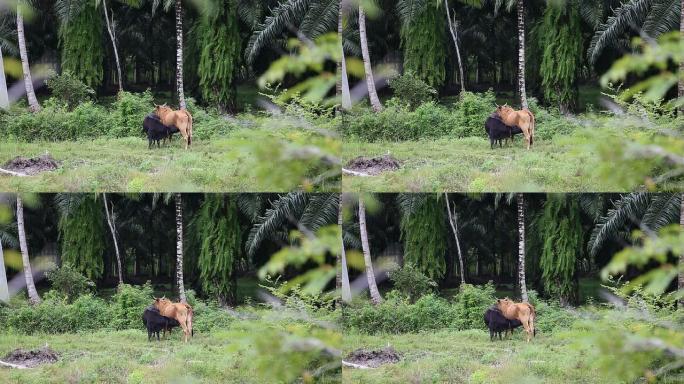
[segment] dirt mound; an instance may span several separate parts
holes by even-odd
[[[346,164],[345,169],[369,175],[377,175],[383,172],[398,170],[401,166],[398,160],[389,154],[372,158],[364,157],[358,157],[351,160]]]
[[[40,156],[32,158],[23,157],[19,156],[12,159],[3,165],[3,168],[10,171],[28,175],[34,175],[42,172],[54,170],[59,167],[60,163],[54,159],[50,154],[44,154]]]
[[[8,363],[19,365],[31,368],[43,364],[48,364],[55,363],[59,358],[58,354],[47,346],[38,349],[30,350],[16,349],[5,356],[2,360]]]
[[[347,356],[344,361],[364,368],[376,368],[385,364],[393,364],[398,362],[401,360],[401,356],[391,347],[387,347],[379,350],[372,350],[358,349]]]

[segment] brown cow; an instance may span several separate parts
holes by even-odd
[[[533,113],[527,109],[517,111],[507,105],[498,106],[496,112],[506,125],[511,127],[516,126],[521,129],[527,142],[527,149],[529,150],[534,141],[535,129],[535,118]]]
[[[155,105],[155,113],[160,119],[165,126],[174,126],[179,130],[185,141],[185,148],[186,150],[191,143],[192,139],[192,126],[193,120],[191,114],[186,110],[173,110],[164,104],[165,105]]]
[[[176,319],[182,328],[184,335],[184,340],[186,343],[193,334],[192,326],[193,310],[191,306],[185,303],[174,303],[163,296],[162,298],[155,298],[154,307],[158,309],[161,315],[171,318]]]
[[[521,322],[527,334],[527,342],[529,342],[532,337],[536,336],[536,332],[534,324],[536,317],[535,307],[528,303],[516,303],[507,298],[502,299],[498,299],[496,305],[506,319],[513,320],[517,320]]]

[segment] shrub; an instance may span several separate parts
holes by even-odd
[[[223,309],[219,307],[217,303],[213,302],[207,304],[201,303],[197,303],[193,308],[194,312],[193,325],[193,330],[196,332],[210,332],[216,329],[227,329],[231,324],[234,318]]]
[[[46,277],[51,284],[53,290],[64,296],[68,301],[72,301],[78,297],[91,292],[95,285],[94,283],[69,265],[64,263],[61,268],[56,268],[45,273]]]
[[[461,94],[460,99],[455,103],[454,118],[454,123],[452,132],[456,137],[485,136],[484,125],[486,120],[496,108],[496,98],[493,90],[489,90],[484,93],[465,92]]]
[[[434,100],[435,96],[437,95],[437,91],[422,80],[412,72],[409,71],[389,81],[389,86],[392,90],[396,99],[406,104],[413,110],[421,104]]]
[[[54,292],[46,294],[42,303],[34,306],[30,306],[25,304],[8,310],[6,317],[7,328],[26,334],[39,333],[61,333],[100,329],[109,327],[111,314],[108,306],[103,300],[88,294],[79,297],[71,304]]]
[[[135,286],[124,284],[120,287],[118,291],[112,298],[114,302],[112,310],[112,323],[114,327],[118,329],[139,328],[143,327],[141,316],[145,308],[152,304],[153,298],[153,290],[149,281],[141,286]]]
[[[64,73],[52,77],[46,80],[46,85],[51,92],[53,97],[54,98],[65,103],[70,110],[71,110],[78,105],[92,99],[95,94],[94,90],[89,87],[69,72],[65,71]]]
[[[557,303],[539,302],[534,306],[537,314],[535,325],[537,332],[546,333],[564,330],[568,330],[577,319],[577,317],[574,313],[567,309],[562,307]]]
[[[152,112],[154,106],[153,97],[149,89],[142,93],[121,92],[113,104],[113,125],[107,134],[114,137],[142,136],[142,123],[146,115]]]
[[[401,268],[399,268],[389,273],[389,278],[392,282],[395,290],[408,297],[411,302],[415,302],[420,297],[434,292],[437,285],[435,282],[410,264],[406,264]]]
[[[484,312],[496,301],[495,293],[495,289],[491,281],[485,285],[479,286],[468,284],[462,285],[459,291],[454,298],[454,321],[457,328],[461,329],[484,328],[483,317]]]

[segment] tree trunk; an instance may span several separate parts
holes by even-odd
[[[378,290],[375,278],[370,251],[366,226],[365,205],[362,197],[359,197],[359,219],[360,233],[367,277],[371,300],[376,305],[382,302],[382,298]]]
[[[116,44],[115,34],[111,23],[113,23],[113,14],[112,16],[112,20],[109,19],[106,0],[102,0],[102,6],[103,6],[106,25],[113,49],[117,71],[119,92],[123,92],[123,80],[122,73],[119,56]]]
[[[23,203],[20,196],[17,194],[17,210],[16,214],[17,218],[17,229],[22,257],[23,269],[30,304],[40,304],[41,299],[36,290],[28,253],[28,249],[24,224],[24,216]]]
[[[684,292],[684,253],[679,258],[678,269],[679,267],[678,284],[678,289],[680,292]],[[680,227],[684,232],[684,193],[682,193],[680,197],[681,200],[680,205]],[[679,302],[680,308],[684,306],[684,297]]]
[[[183,225],[182,202],[182,197],[180,193],[176,193],[175,196],[176,228],[177,235],[176,248],[176,281],[179,293],[180,301],[184,303],[187,301],[184,288],[183,271]]]
[[[4,68],[2,50],[0,46],[0,109],[9,109],[9,101],[6,81]]]
[[[528,302],[528,297],[525,279],[525,218],[524,195],[521,193],[517,193],[517,205],[518,227],[519,240],[518,245],[519,258],[518,263],[518,280],[521,297],[523,302]]]
[[[114,220],[114,207],[112,202],[112,209],[110,214],[106,193],[102,193],[107,222],[111,233],[114,245],[117,264],[117,269],[118,275],[119,285],[123,285],[123,275],[122,262],[118,245]]]
[[[465,83],[464,72],[460,52],[458,44],[457,31],[456,27],[455,22],[452,21],[448,4],[447,0],[444,0],[444,4],[446,11],[447,18],[447,22],[454,44],[457,55],[457,61],[458,61],[461,90],[462,95],[465,91]]]
[[[340,197],[339,209],[338,214],[338,224],[340,232],[341,238],[341,252],[338,258],[338,273],[339,285],[341,292],[342,301],[346,303],[351,302],[351,293],[346,258],[346,253],[344,243],[343,220],[342,201],[342,197]]]
[[[518,89],[520,96],[522,109],[528,109],[528,104],[526,96],[525,77],[525,31],[524,8],[524,0],[517,0],[518,37],[519,42],[518,57]]]
[[[183,84],[183,17],[182,0],[176,0],[175,8],[176,42],[176,85],[179,102],[179,108],[183,110],[186,109],[186,103],[184,95]]]
[[[455,206],[452,214],[448,194],[444,192],[444,197],[445,197],[448,216],[449,221],[456,243],[458,254],[460,270],[460,275],[461,285],[466,284],[465,277],[464,262],[461,249],[458,235],[457,222],[455,211]]]
[[[372,108],[375,112],[380,112],[383,108],[376,91],[368,45],[366,32],[365,13],[363,10],[363,6],[359,6],[359,32],[364,66],[369,97]]]
[[[9,293],[6,273],[4,259],[4,255],[2,242],[0,239],[0,302],[5,302],[5,303],[9,302]],[[1,59],[0,62],[1,64]]]
[[[37,112],[41,110],[41,107],[36,97],[34,90],[31,76],[28,56],[25,39],[23,17],[20,8],[17,6],[17,26],[18,42],[22,67],[24,81],[30,112]]]
[[[343,0],[340,0],[339,4],[338,27],[338,37],[340,41],[341,57],[340,61],[338,63],[338,72],[339,76],[337,84],[337,95],[341,97],[341,106],[342,110],[350,110],[352,106],[346,65],[346,59],[344,51],[343,38],[343,21],[344,13]]]

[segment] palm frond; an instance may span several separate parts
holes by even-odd
[[[598,253],[605,242],[619,234],[625,227],[631,223],[637,223],[647,210],[651,200],[651,195],[641,192],[621,196],[619,200],[614,203],[614,208],[608,210],[607,214],[600,218],[592,231],[587,247],[591,256],[595,256]]]
[[[413,214],[420,207],[426,202],[429,195],[425,194],[403,193],[397,195],[396,199],[397,205],[403,217],[407,217]]]
[[[301,192],[291,192],[285,195],[281,195],[276,201],[275,200],[262,216],[258,217],[250,231],[245,247],[247,255],[252,256],[255,254],[262,242],[277,233],[290,219],[296,220],[304,210],[308,199],[307,195]]]
[[[679,27],[680,19],[681,4],[680,0],[658,0],[660,1],[655,1],[643,25],[643,32],[650,37],[655,38],[669,31],[675,30]]]
[[[248,43],[245,53],[245,57],[248,64],[253,63],[262,49],[266,46],[274,43],[288,27],[293,27],[299,23],[305,15],[312,1],[313,0],[289,0],[281,3],[271,11],[271,15],[266,18],[264,22],[257,25]]]
[[[409,25],[414,19],[418,15],[424,10],[427,5],[428,1],[424,0],[398,0],[396,4],[396,10],[398,14],[403,26]]]
[[[317,37],[325,33],[337,30],[339,10],[339,0],[320,0],[314,3],[313,3],[303,19],[299,27],[300,32],[306,36],[312,38]]]
[[[642,219],[642,225],[651,230],[656,231],[668,225],[676,223],[679,221],[681,194],[677,193],[666,193],[654,195],[651,202]]]
[[[588,57],[591,64],[597,63],[596,62],[605,48],[613,44],[618,40],[620,36],[631,28],[636,28],[643,23],[647,16],[651,7],[655,1],[653,0],[631,0],[630,2],[625,3],[614,11],[613,15],[608,18],[606,22],[599,25],[591,41],[588,51]]]
[[[340,195],[336,193],[326,193],[322,194],[310,195],[309,201],[300,218],[299,223],[306,228],[314,232],[324,226],[336,223],[338,219],[339,208],[339,199]]]

